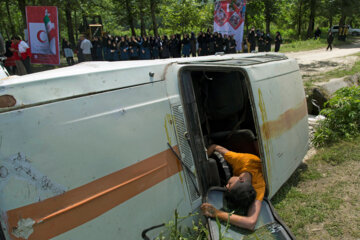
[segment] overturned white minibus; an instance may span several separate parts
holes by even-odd
[[[164,229],[150,227],[173,220],[175,208],[181,216],[198,211],[202,202],[208,201],[221,208],[222,194],[212,189],[211,180],[215,171],[209,170],[206,149],[211,143],[220,144],[234,151],[256,154],[262,159],[264,175],[267,187],[266,196],[270,200],[301,162],[308,149],[307,107],[302,81],[296,61],[281,54],[235,54],[222,56],[143,61],[113,62],[88,62],[69,67],[22,76],[6,77],[0,80],[0,196],[1,223],[4,239],[131,239],[154,238]],[[256,229],[279,239],[292,239],[292,235],[276,216],[269,201],[264,200]],[[254,233],[231,227],[225,235],[236,239],[245,239]],[[214,240],[218,239],[218,229],[214,220],[208,219],[210,238]]]

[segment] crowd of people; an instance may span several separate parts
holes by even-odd
[[[269,33],[265,34],[264,31],[259,30],[255,30],[255,29],[256,28],[252,27],[247,36],[244,42],[245,43],[246,41],[246,45],[243,49],[247,48],[248,52],[252,52],[256,51],[256,46],[258,46],[258,52],[267,52],[271,51],[271,45],[273,40]],[[280,32],[276,32],[275,41],[274,39],[275,47],[275,52],[278,52],[282,43],[282,38]]]
[[[77,55],[78,62],[89,61],[110,61],[133,60],[163,59],[170,58],[191,57],[213,55],[218,52],[222,52],[226,54],[237,53],[237,45],[236,41],[232,35],[223,35],[217,32],[211,32],[209,28],[206,32],[199,32],[196,36],[193,32],[190,34],[174,34],[169,37],[167,35],[157,36],[113,36],[109,34],[104,34],[101,38],[100,36],[94,37],[90,41],[85,35],[81,35],[76,46],[72,46],[68,40],[62,38],[62,53],[65,57],[68,65],[75,64],[74,56]],[[31,53],[29,46],[19,36],[15,36],[6,42],[5,52],[3,55],[7,58],[5,65],[11,74],[25,75],[32,72],[30,63]],[[244,38],[242,48],[242,52],[267,52],[271,51],[271,45],[273,41],[269,33],[265,35],[263,31],[252,29]],[[282,40],[280,33],[278,31],[275,37],[275,52],[279,51]]]
[[[139,60],[158,59],[203,56],[213,55],[217,52],[223,52],[226,54],[237,53],[237,44],[232,35],[223,35],[217,32],[212,33],[209,29],[207,32],[199,32],[197,36],[192,32],[191,34],[174,34],[169,37],[167,35],[157,36],[114,36],[107,34],[101,37],[93,37],[92,42],[83,35],[80,38],[76,46],[72,46],[68,40],[62,39],[62,47],[63,53],[67,60],[68,65],[75,64],[73,48],[80,62],[87,61],[110,61],[133,60]],[[269,33],[265,35],[263,31],[252,29],[244,39],[242,48],[243,52],[255,52],[258,45],[258,52],[267,52],[271,51],[271,45],[273,41]],[[282,40],[280,33],[277,32],[275,38],[275,52],[279,51]]]
[[[169,37],[167,35],[157,36],[137,36],[114,36],[106,34],[102,37],[94,37],[91,43],[85,36],[81,36],[76,47],[76,51],[79,62],[92,60],[97,61],[141,60],[173,58],[203,56],[212,55],[217,52],[232,53],[236,53],[236,42],[233,36],[222,35],[221,33],[213,33],[209,31],[207,32],[200,32],[196,37],[194,33],[188,34],[174,34]],[[66,39],[62,39],[62,49],[69,65],[74,63],[73,58],[74,54],[71,50],[72,46]]]
[[[6,57],[5,66],[11,75],[12,74],[23,75],[27,74],[32,73],[31,60],[31,51],[29,46],[26,42],[22,40],[20,36],[13,36],[10,40],[6,41],[2,40],[4,46],[4,50],[0,51],[0,57],[2,56]]]

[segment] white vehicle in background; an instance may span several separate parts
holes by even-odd
[[[355,36],[359,36],[360,34],[360,29],[356,29],[351,27],[350,25],[346,25],[348,26],[348,34]],[[339,31],[339,25],[335,25],[333,26],[328,30],[330,31],[334,34],[337,34]]]

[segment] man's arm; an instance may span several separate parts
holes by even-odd
[[[234,214],[233,213],[230,217],[230,224],[235,225],[242,228],[248,229],[253,231],[255,227],[261,208],[261,201],[257,200],[255,200],[248,210],[248,215],[246,216],[241,216]],[[210,217],[214,218],[216,217],[220,219],[220,220],[227,221],[229,213],[216,209],[214,206],[208,203],[203,203],[201,207],[201,209],[204,215]]]
[[[215,151],[219,152],[220,154],[224,156],[228,151],[229,153],[229,150],[221,146],[214,144],[213,144],[209,146],[207,150],[207,155],[209,156]]]

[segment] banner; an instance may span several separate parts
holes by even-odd
[[[53,6],[26,6],[26,12],[28,33],[29,45],[31,49],[32,56],[31,63],[36,63],[56,65],[60,64],[59,40],[58,17],[57,7]]]
[[[233,35],[237,45],[236,49],[240,51],[242,48],[243,33],[244,25],[245,14],[246,4],[246,0],[225,0],[221,1],[215,1],[214,20],[214,32],[221,33],[224,37],[224,34],[229,35]]]

